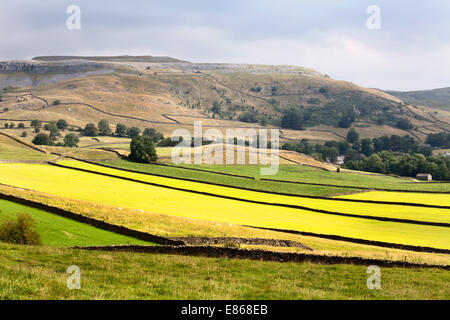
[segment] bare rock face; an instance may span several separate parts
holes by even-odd
[[[11,87],[20,87],[37,86],[43,84],[49,84],[73,78],[77,78],[92,75],[104,74],[112,72],[112,68],[106,64],[94,62],[77,61],[63,62],[47,62],[25,61],[0,61],[0,89]]]
[[[81,62],[77,63],[72,62],[68,63],[43,63],[28,61],[5,61],[0,63],[0,73],[7,74],[22,73],[34,75],[47,74],[67,74],[85,72],[98,70],[102,70],[107,68],[104,64],[98,63]]]

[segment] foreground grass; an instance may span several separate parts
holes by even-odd
[[[450,238],[448,232],[448,228],[431,226],[390,222],[324,214],[298,209],[260,204],[220,198],[154,186],[63,168],[54,167],[47,165],[13,164],[0,164],[0,182],[17,187],[30,189],[64,197],[77,199],[124,208],[130,208],[144,211],[156,212],[161,214],[212,221],[220,223],[227,223],[269,228],[285,229],[308,232],[395,243],[446,249],[450,249]]]
[[[0,191],[4,193],[54,206],[113,224],[122,225],[135,230],[168,237],[184,236],[229,237],[257,238],[290,240],[296,241],[314,249],[313,254],[340,256],[356,256],[366,258],[373,258],[400,261],[406,261],[414,263],[448,265],[450,264],[450,255],[416,252],[372,246],[353,243],[292,234],[251,228],[233,224],[212,222],[204,220],[158,214],[146,211],[142,212],[136,210],[98,204],[91,202],[60,197],[43,193],[24,190],[0,185]],[[299,248],[264,247],[257,246],[262,249],[295,252],[301,252]]]
[[[386,268],[381,270],[381,290],[368,290],[366,284],[367,277],[366,266],[340,265],[329,266],[305,263],[283,263],[179,256],[126,253],[92,252],[76,250],[41,247],[23,247],[0,244],[0,299],[450,299],[450,272],[436,269],[416,269]],[[72,291],[66,288],[67,277],[66,270],[69,265],[78,265],[81,270],[81,289]]]
[[[96,228],[92,226],[66,218],[41,210],[28,207],[23,205],[0,199],[0,222],[6,218],[15,219],[18,213],[25,213],[30,215],[35,220],[38,233],[40,234],[42,243],[46,245],[59,246],[81,246],[102,245],[125,244],[151,244],[144,241]]]

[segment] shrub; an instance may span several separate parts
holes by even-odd
[[[18,128],[22,128],[21,129],[25,128],[25,127],[24,123],[19,123],[18,126]]]
[[[15,221],[8,219],[0,225],[0,241],[17,244],[33,245],[37,245],[41,244],[40,236],[36,229],[35,222],[31,216],[27,214],[19,213],[17,216],[17,220]]]
[[[23,131],[25,132],[22,132],[21,137],[23,138],[27,137],[27,132]]]
[[[396,127],[403,130],[409,130],[413,128],[413,126],[411,122],[407,119],[401,119],[396,123]]]

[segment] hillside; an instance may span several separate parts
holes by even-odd
[[[187,128],[192,131],[194,121],[202,120],[204,127],[230,128],[235,127],[279,127],[284,126],[283,138],[287,140],[299,140],[306,138],[312,141],[343,140],[350,126],[360,131],[361,137],[375,137],[387,134],[410,135],[417,139],[424,139],[428,133],[450,130],[448,118],[439,115],[440,123],[435,122],[436,114],[410,107],[394,96],[376,89],[367,89],[346,81],[338,81],[311,69],[293,66],[269,66],[265,65],[193,63],[165,57],[133,57],[129,56],[113,57],[37,57],[32,61],[0,62],[0,86],[3,90],[3,97],[0,103],[0,119],[5,121],[38,119],[48,121],[64,118],[72,125],[82,127],[88,123],[106,119],[114,126],[119,123],[142,128],[153,127],[167,135],[177,128]],[[406,131],[395,127],[401,118],[411,121],[412,128]],[[296,119],[294,124],[285,119]]]
[[[386,91],[387,93],[396,97],[408,103],[408,104],[426,106],[434,108],[439,109],[450,111],[450,87],[446,88],[442,88],[430,90],[414,91],[400,92],[402,91]]]

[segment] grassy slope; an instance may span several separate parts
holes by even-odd
[[[450,192],[450,184],[446,183],[426,183],[422,182],[412,183],[412,178],[398,178],[384,175],[359,173],[346,171],[347,172],[328,172],[309,167],[290,165],[281,165],[277,174],[273,176],[260,176],[260,166],[235,166],[231,165],[227,166],[213,165],[184,165],[187,167],[199,168],[213,171],[229,173],[254,177],[301,182],[325,184],[329,184],[339,186],[346,186],[370,188],[396,189],[418,191],[441,191]]]
[[[358,189],[351,189],[335,187],[329,187],[305,185],[297,185],[280,183],[249,179],[218,175],[206,172],[202,172],[187,170],[181,168],[162,166],[157,166],[135,163],[124,160],[120,160],[116,161],[110,161],[102,163],[109,166],[148,173],[155,173],[174,177],[191,179],[196,180],[221,184],[239,187],[243,187],[268,191],[302,195],[313,195],[322,196],[339,193],[353,191],[357,191]],[[206,166],[201,166],[202,169],[209,169],[212,167],[204,165]],[[251,170],[251,166],[243,166],[250,170]],[[248,175],[244,172],[240,172],[241,175]]]
[[[0,134],[0,160],[40,160],[44,161],[53,159],[55,156],[49,154],[45,154],[18,143]]]
[[[66,249],[23,247],[0,244],[0,299],[450,299],[450,272],[432,269],[419,269],[387,268],[381,270],[381,290],[368,290],[366,286],[367,275],[365,266],[339,265],[328,266],[322,265],[283,263],[161,255],[152,255],[129,253],[86,252]],[[68,290],[66,286],[67,275],[65,271],[69,265],[78,265],[81,269],[81,290]]]
[[[270,194],[211,185],[162,177],[140,174],[113,169],[76,161],[61,161],[60,164],[73,168],[78,168],[146,182],[155,183],[159,185],[215,194],[225,196],[256,201],[283,204],[304,206],[310,208],[357,215],[368,215],[376,217],[387,217],[391,218],[433,222],[450,223],[450,210],[445,209],[431,208],[397,205],[393,205],[339,201],[332,199],[311,199],[309,198]],[[404,202],[439,204],[446,205],[450,195],[442,194],[426,194],[404,193],[377,192],[374,196],[374,200],[396,201],[409,200]],[[365,193],[361,198],[368,200],[372,200],[371,193]]]
[[[411,183],[413,180],[409,178],[397,178],[385,175],[369,174],[364,174],[353,172],[329,172],[305,166],[293,165],[280,165],[278,173],[273,176],[260,176],[260,166],[244,165],[180,165],[187,168],[196,168],[211,171],[211,173],[205,172],[200,172],[174,167],[166,167],[135,163],[123,160],[102,163],[110,166],[120,168],[150,173],[158,173],[175,177],[194,179],[211,182],[226,184],[232,186],[240,186],[269,191],[274,191],[302,195],[327,195],[345,192],[357,191],[357,188],[375,188],[396,189],[418,191],[443,191],[450,192],[450,184],[440,183]],[[228,173],[260,179],[265,178],[298,182],[326,184],[336,185],[336,187],[328,187],[309,185],[282,183],[260,180],[254,180],[216,175],[214,172]],[[339,188],[339,186],[351,186],[356,189]]]
[[[7,184],[52,194],[59,196],[95,202],[101,204],[144,210],[169,215],[186,217],[212,221],[220,223],[229,223],[262,227],[294,230],[326,234],[336,234],[347,237],[440,248],[450,248],[450,241],[447,228],[396,223],[320,214],[297,209],[277,207],[206,196],[187,192],[140,184],[133,182],[76,171],[69,169],[57,168],[44,165],[10,164],[1,164],[0,169],[0,181]],[[183,203],[183,210],[180,211],[179,203]]]
[[[122,122],[130,126],[137,126],[141,128],[152,126],[167,135],[178,127],[192,128],[192,121],[178,115],[205,117],[203,113],[212,116],[210,109],[215,99],[221,103],[224,109],[238,105],[244,105],[246,109],[242,111],[232,111],[235,120],[239,115],[252,108],[269,117],[276,123],[281,113],[268,102],[272,97],[278,99],[283,107],[294,106],[318,107],[307,104],[307,100],[313,97],[318,97],[322,105],[333,100],[333,95],[349,91],[362,91],[373,96],[396,100],[396,98],[375,90],[362,88],[351,83],[318,77],[294,75],[271,74],[267,75],[238,73],[216,74],[213,78],[204,74],[188,74],[176,73],[155,75],[153,70],[141,70],[142,76],[116,73],[107,75],[100,75],[68,80],[49,85],[42,85],[35,89],[34,93],[50,101],[59,100],[63,103],[74,102],[88,103],[102,110],[115,114],[132,116],[148,120],[164,122],[157,124],[107,115],[83,105],[51,105],[37,113],[43,102],[28,96],[20,105],[26,105],[26,109],[16,107],[18,102],[13,95],[5,95],[5,106],[9,107],[8,117],[15,119],[32,119],[38,117],[42,120],[56,120],[63,117],[71,124],[84,127],[88,122],[97,122],[103,118],[108,119],[112,125]],[[253,125],[237,121],[222,120],[203,118],[204,125],[213,125],[223,129],[227,126],[239,127]],[[324,132],[311,132],[301,131],[296,139],[307,138],[314,140],[341,139],[332,133],[329,138],[324,139]],[[387,130],[380,131],[378,126],[371,124],[371,133],[362,132],[362,136],[383,135]],[[271,97],[270,89],[278,82],[280,96]],[[265,89],[260,93],[252,93],[250,90],[257,83]],[[332,94],[328,97],[318,92],[321,87],[328,87]],[[163,114],[173,115],[183,126],[165,118]],[[220,84],[214,78],[245,93],[239,93]],[[340,128],[330,128],[334,132],[341,132]],[[420,123],[421,126],[430,122]],[[226,115],[224,119],[229,119]]]
[[[8,201],[0,199],[0,215],[1,221],[6,218],[14,219],[18,213],[26,213],[31,215],[35,221],[37,226],[37,230],[41,236],[42,243],[46,245],[59,246],[78,246],[101,245],[124,244],[149,244],[149,243],[103,230],[66,218],[41,210],[36,209]]]
[[[440,88],[432,90],[412,91],[405,92],[395,91],[386,91],[391,95],[395,96],[410,104],[417,105],[425,105],[429,107],[446,110],[450,111],[450,88]]]

